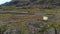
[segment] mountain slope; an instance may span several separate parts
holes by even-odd
[[[30,7],[37,8],[35,7],[40,8],[60,8],[60,0],[13,0],[10,2],[8,2],[4,4],[1,5],[4,6],[11,6],[22,7],[22,8],[25,7],[26,8]]]

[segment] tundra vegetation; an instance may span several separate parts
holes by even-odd
[[[39,19],[36,15],[34,19],[34,15],[26,15],[24,16],[23,14],[22,17],[19,14],[17,15],[17,14],[0,14],[0,20],[1,22],[0,23],[2,24],[0,25],[0,34],[6,34],[8,32],[8,33],[12,33],[13,32],[13,34],[29,34],[29,33],[31,34],[34,34],[35,33],[36,34],[36,33],[38,34],[41,33],[44,34],[45,31],[47,31],[51,27],[55,29],[55,33],[57,33],[57,29],[60,29],[60,23],[59,23],[60,21],[58,19],[55,21],[54,20],[50,22],[50,21],[47,20],[47,21],[41,20],[41,18]],[[39,17],[42,17],[42,16],[49,16],[50,14],[54,14],[55,15],[55,14],[59,14],[60,13],[60,10],[59,9],[39,9],[39,8],[30,8],[30,9],[28,9],[26,8],[26,9],[17,8],[17,7],[11,6],[10,8],[9,6],[5,7],[5,6],[2,7],[2,6],[0,6],[0,10],[1,12],[10,12],[11,11],[11,12],[22,12],[22,11],[25,12],[26,11],[26,12],[34,13],[34,14],[38,12],[45,12],[46,14],[43,15]],[[37,31],[36,32],[34,32],[34,30],[33,31],[29,31],[33,29],[37,28]],[[38,20],[36,23],[33,22],[33,19]],[[54,17],[53,19],[57,18],[57,17]],[[32,32],[32,33],[29,32]],[[55,11],[53,12],[53,11]],[[31,19],[29,20],[29,19]],[[33,28],[31,29],[31,28]],[[17,30],[15,31],[15,30]],[[53,17],[53,16],[52,16]],[[58,16],[59,17],[59,16]],[[35,18],[36,18],[36,19]],[[32,21],[31,20],[32,20]],[[40,25],[41,25],[41,26]],[[13,30],[13,31],[12,30]]]
[[[28,2],[20,2],[20,1],[7,2],[7,3],[3,4],[0,6],[0,34],[60,34],[59,32],[60,32],[60,1],[57,0],[57,1],[56,0],[51,0],[51,1],[50,0],[46,0],[46,1],[45,0],[41,0],[41,1],[38,0],[38,1],[37,0],[32,0]],[[43,16],[47,16],[48,17],[48,20],[43,20]],[[15,13],[19,13],[19,14],[15,14]],[[10,14],[9,12],[11,12]],[[22,13],[24,13],[23,15]],[[20,12],[21,12],[21,15]],[[29,3],[29,2],[31,2]],[[6,12],[8,12],[6,13]],[[14,12],[12,13],[12,12]],[[25,13],[25,12],[27,12]],[[28,13],[26,14],[26,13]],[[58,2],[58,3],[57,2]],[[20,3],[20,4],[19,3]],[[21,3],[22,3],[22,4]],[[21,5],[20,4],[21,4]],[[5,12],[5,13],[4,12]],[[3,14],[2,14],[3,13]]]

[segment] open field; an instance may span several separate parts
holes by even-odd
[[[32,8],[23,8],[25,9],[15,7],[11,8],[13,7],[7,7],[3,8],[5,7],[0,7],[0,27],[1,31],[0,29],[0,34],[6,34],[7,32],[13,34],[47,34],[45,33],[50,34],[54,34],[55,32],[54,28],[60,29],[60,9],[46,9]],[[47,16],[48,18],[48,20],[46,21],[43,20],[43,16]],[[59,32],[57,32],[60,34],[60,33],[59,33],[60,32],[60,31],[58,30]],[[50,31],[51,31],[51,32],[50,33]]]

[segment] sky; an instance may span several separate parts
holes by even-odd
[[[3,3],[11,1],[12,0],[0,0],[0,4],[4,4]]]

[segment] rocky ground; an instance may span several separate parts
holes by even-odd
[[[53,13],[53,12],[52,13],[49,12],[48,14],[47,12],[39,11],[39,12],[26,12],[26,13],[21,12],[21,13],[17,14],[17,13],[14,13],[12,12],[12,14],[11,13],[4,13],[3,12],[0,14],[0,28],[1,30],[0,30],[0,34],[56,34],[57,33],[57,34],[60,34],[59,32],[60,32],[59,26],[60,27],[60,24],[59,24],[60,22],[59,20],[60,20],[60,13],[59,12],[55,12]],[[43,18],[42,18],[43,16],[48,16],[49,19],[46,21],[43,20]],[[31,13],[33,13],[32,15]],[[49,10],[50,11],[50,10]],[[52,11],[52,10],[51,11]]]
[[[13,0],[13,1],[5,3],[5,4],[0,5],[0,34],[60,34],[60,0],[38,0],[24,1],[17,1]],[[48,18],[48,20],[44,21],[46,20],[43,20],[43,16],[49,17]]]

